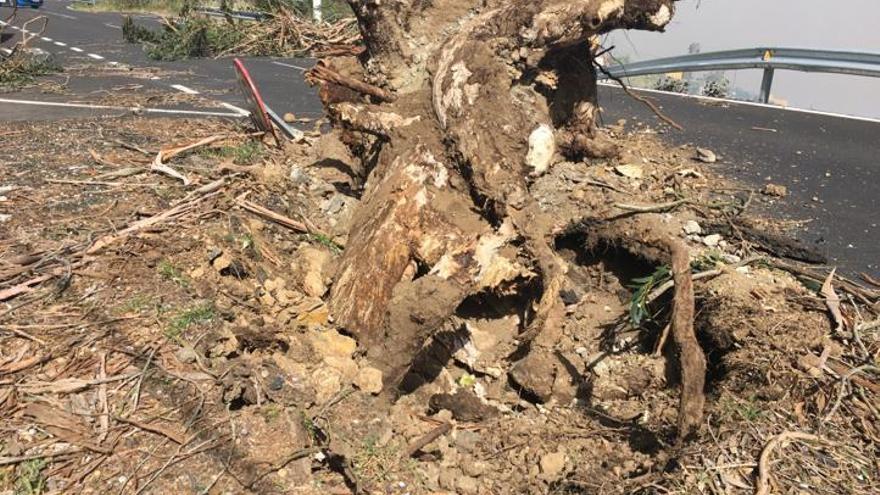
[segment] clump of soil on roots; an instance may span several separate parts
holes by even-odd
[[[352,247],[347,232],[362,194],[351,157],[334,132],[280,149],[224,122],[157,121],[131,117],[105,121],[69,121],[61,132],[54,124],[14,124],[6,131],[35,137],[31,140],[5,138],[0,162],[2,233],[0,240],[0,411],[4,426],[0,444],[0,491],[35,486],[61,491],[150,493],[751,493],[766,479],[773,492],[870,493],[877,490],[877,379],[872,363],[880,347],[873,322],[877,292],[834,278],[846,325],[837,333],[814,279],[775,268],[784,264],[734,236],[708,239],[713,222],[747,222],[749,192],[716,176],[711,167],[693,160],[693,148],[668,149],[646,130],[608,130],[623,153],[614,159],[555,163],[532,187],[535,199],[558,224],[552,248],[568,267],[558,291],[564,309],[557,331],[542,332],[523,349],[532,302],[542,290],[524,269],[515,292],[503,284],[464,299],[427,343],[398,391],[389,390],[376,361],[334,321],[326,303],[340,257]],[[673,290],[658,291],[670,280],[668,258],[641,242],[620,242],[659,229],[687,245],[694,282],[696,335],[707,360],[705,417],[690,440],[678,439],[681,367],[674,337],[662,338],[672,314]],[[147,167],[157,149],[218,134],[232,137],[170,161],[197,183],[189,188],[162,174],[106,175],[132,166]],[[78,254],[97,239],[191,200],[196,189],[224,176],[224,185],[180,215],[132,233],[85,257]],[[628,207],[669,204],[681,197],[690,201],[645,214]],[[253,212],[255,204],[296,222],[285,224]],[[413,266],[411,277],[424,277],[430,267]],[[9,297],[24,282],[31,288]]]

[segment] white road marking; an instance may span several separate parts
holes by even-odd
[[[70,50],[80,53],[84,51],[83,50],[77,47],[70,47]]]
[[[104,23],[105,26],[116,29],[121,29],[121,26],[116,25],[114,24],[108,23]]]
[[[10,26],[12,29],[19,30],[22,29],[17,26],[13,25]]]
[[[67,46],[67,44],[63,42],[58,41],[54,41],[54,44],[58,46],[65,47]]]
[[[228,109],[232,110],[241,115],[250,115],[250,112],[242,108],[228,103],[223,102],[219,103],[224,107]]]
[[[76,20],[78,18],[77,17],[65,14],[57,13],[49,11],[48,11],[44,9],[40,11],[42,14],[46,14],[60,17],[72,20]]]
[[[48,37],[42,37],[41,39],[44,41],[48,42],[52,42],[54,40]]]
[[[661,94],[686,98],[732,104],[736,105],[758,107],[783,111],[802,113],[855,120],[874,123],[880,123],[880,119],[856,116],[837,113],[820,111],[791,107],[786,107],[770,104],[710,97],[699,95],[694,95],[639,88],[629,88],[637,91],[657,94]],[[619,88],[621,87],[615,82],[601,81],[597,84],[604,86]]]
[[[51,102],[28,100],[23,100],[0,98],[0,103],[19,104],[23,105],[55,107],[97,109],[110,110],[119,110],[137,112],[163,114],[197,115],[204,116],[235,117],[242,117],[243,115],[236,113],[190,110],[163,109],[157,108],[131,107],[96,105],[80,103]]]
[[[182,85],[178,84],[172,84],[171,87],[180,91],[184,93],[194,95],[200,93],[197,91]]]
[[[104,58],[105,57],[92,53],[88,53],[87,56],[94,59],[99,60],[103,60]]]
[[[307,71],[310,69],[294,65],[281,62],[273,61],[272,62],[273,64],[290,68],[296,69],[302,71]]]

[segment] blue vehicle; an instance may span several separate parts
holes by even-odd
[[[6,6],[13,7],[17,4],[18,7],[24,7],[39,8],[43,4],[43,0],[0,0],[0,6]]]

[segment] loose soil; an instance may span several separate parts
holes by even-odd
[[[845,326],[837,332],[819,288],[827,272],[774,258],[747,236],[711,234],[708,225],[747,225],[769,233],[778,229],[772,219],[756,217],[766,196],[717,177],[692,148],[664,148],[651,129],[611,126],[610,134],[624,150],[618,159],[555,163],[530,189],[557,226],[556,250],[571,266],[560,294],[566,304],[559,332],[540,334],[538,344],[553,351],[519,359],[524,304],[501,289],[467,299],[424,349],[395,402],[358,343],[336,326],[325,302],[361,191],[349,154],[334,134],[310,134],[305,142],[280,147],[224,120],[147,119],[131,115],[114,119],[9,124],[0,135],[0,493],[498,493],[753,493],[761,474],[769,474],[772,493],[880,493],[878,376],[877,289],[834,278]],[[697,334],[709,364],[705,423],[696,437],[678,444],[676,434],[680,379],[676,345],[660,338],[669,320],[671,291],[645,298],[665,280],[657,254],[641,246],[609,242],[658,227],[689,245],[695,275]],[[189,186],[147,170],[159,149],[221,134],[228,137],[166,161],[195,182]],[[786,431],[808,432],[817,438],[781,442],[759,470],[759,458],[769,441]],[[127,234],[125,228],[182,205],[181,214]],[[253,204],[288,218],[279,224],[244,207]]]

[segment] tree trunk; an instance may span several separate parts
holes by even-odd
[[[389,386],[397,384],[426,340],[451,316],[466,297],[485,291],[516,290],[529,286],[531,305],[521,339],[526,341],[561,324],[562,308],[559,292],[566,265],[553,251],[552,224],[530,195],[530,182],[545,171],[557,153],[576,160],[613,154],[616,148],[596,130],[596,80],[591,51],[593,37],[617,28],[661,30],[671,19],[674,0],[351,0],[367,49],[362,59],[333,59],[333,69],[345,77],[331,80],[325,74],[311,74],[325,83],[321,93],[336,126],[346,130],[347,139],[370,172],[331,294],[331,307],[336,323],[353,334],[384,369]],[[366,82],[383,91],[368,91],[358,84],[345,84],[345,78]]]

